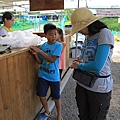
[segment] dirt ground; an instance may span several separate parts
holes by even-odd
[[[112,60],[111,69],[114,81],[114,83],[112,95],[111,103],[109,111],[107,115],[107,120],[120,120],[120,42],[115,42],[115,46],[113,55]],[[61,95],[62,105],[62,113],[64,120],[79,120],[78,115],[78,110],[76,105],[75,96],[75,90],[74,92],[76,84],[73,80],[71,76],[65,87]],[[50,118],[47,119],[49,120],[56,120],[56,111],[55,106],[52,111],[52,114]]]

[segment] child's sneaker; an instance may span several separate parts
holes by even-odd
[[[39,115],[39,120],[45,120],[52,114],[50,113],[48,114],[44,112]]]

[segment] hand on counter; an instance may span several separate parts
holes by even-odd
[[[34,55],[36,55],[40,50],[40,49],[34,46],[30,46],[30,52]]]
[[[30,51],[34,56],[35,54],[35,58],[38,64],[41,64],[41,59],[38,57],[37,52],[38,54],[40,50],[41,51],[40,49],[34,46],[30,46],[29,49],[30,47]]]

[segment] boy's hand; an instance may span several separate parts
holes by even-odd
[[[34,46],[30,46],[30,50],[34,55],[34,53],[38,53],[40,50],[40,49]]]
[[[30,52],[34,55],[36,60],[38,64],[41,64],[42,62],[40,58],[39,58],[37,54],[40,50],[40,49],[34,46],[30,46],[29,49],[30,47]]]
[[[30,52],[34,55],[38,54],[36,53],[38,52],[33,51],[35,50],[30,49]]]

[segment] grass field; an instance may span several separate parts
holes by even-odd
[[[58,21],[48,21],[42,20],[38,23],[33,23],[30,21],[22,21],[18,20],[20,21],[15,21],[14,24],[11,29],[14,31],[21,30],[26,30],[33,29],[37,29],[41,26],[43,26],[47,23],[52,23],[56,25],[58,27],[60,27],[60,25]],[[64,23],[67,24],[69,24],[69,22]],[[42,30],[41,27],[40,30]]]

